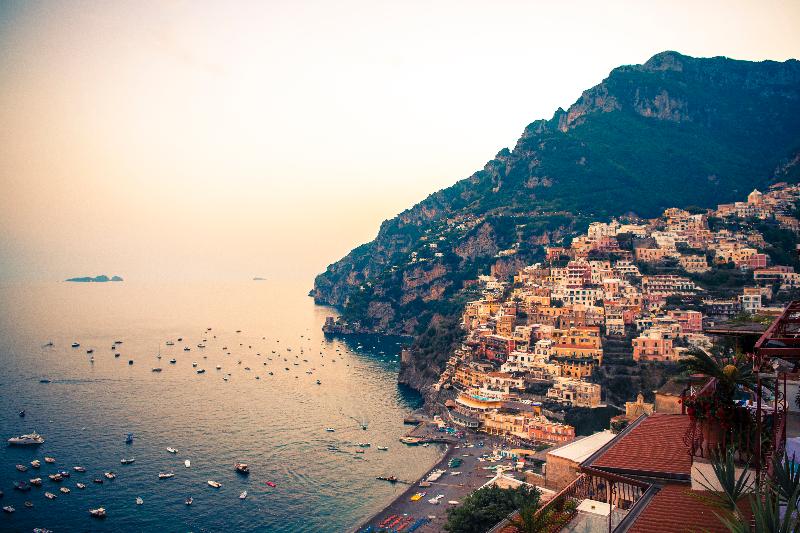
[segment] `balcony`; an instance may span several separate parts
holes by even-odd
[[[535,520],[543,522],[543,530],[548,533],[565,532],[582,533],[623,531],[627,526],[628,518],[635,506],[650,497],[657,490],[652,485],[637,480],[585,467],[583,472],[571,483],[536,511]],[[519,530],[513,524],[521,518],[518,511],[491,529],[488,533],[515,533]]]

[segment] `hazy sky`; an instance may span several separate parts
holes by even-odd
[[[680,1],[582,2],[360,1],[212,2],[190,1],[0,2],[0,279],[56,280],[75,275],[117,273],[129,279],[223,279],[294,276],[308,279],[355,246],[374,237],[381,221],[478,169],[502,147],[513,145],[526,124],[574,102],[583,90],[601,81],[615,65],[643,62],[656,52],[670,49],[691,55],[783,60],[800,56],[800,1],[714,2]]]

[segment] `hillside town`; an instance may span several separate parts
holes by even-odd
[[[770,321],[781,312],[800,284],[800,274],[786,260],[795,250],[781,250],[759,229],[800,231],[795,205],[800,197],[800,186],[778,183],[765,192],[751,191],[746,200],[708,210],[666,209],[660,217],[647,220],[630,218],[591,223],[586,232],[559,246],[546,246],[545,261],[522,268],[510,281],[486,274],[472,284],[478,297],[466,304],[461,321],[466,338],[451,357],[435,388],[446,397],[447,413],[454,425],[512,438],[539,448],[574,440],[576,428],[563,422],[563,412],[578,408],[597,409],[612,401],[600,375],[606,364],[615,362],[630,365],[674,365],[693,349],[710,349],[714,340],[707,331],[715,324],[727,321]],[[653,390],[639,390],[613,398],[621,412],[612,422],[624,424],[643,411],[652,412],[653,403],[643,403],[642,392],[652,398]]]

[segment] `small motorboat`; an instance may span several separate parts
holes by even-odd
[[[105,478],[111,480],[115,479],[117,477],[115,473],[111,471],[107,472],[105,472],[104,475]]]
[[[106,516],[106,512],[104,508],[100,507],[101,508],[93,509],[89,510],[89,513],[92,517],[97,518],[105,518]]]
[[[395,483],[399,480],[396,476],[392,475],[390,476],[379,476],[375,479],[391,482],[389,483]]]
[[[124,465],[131,464],[135,462],[135,458],[124,458],[120,460],[120,463]]]
[[[77,342],[73,342],[71,345],[72,348],[76,348],[80,347],[80,344]]]
[[[205,373],[205,369],[197,369],[196,373],[198,374],[202,374]]]
[[[133,365],[134,363],[134,361],[133,360],[129,360],[128,363],[128,365]]]
[[[60,482],[63,480],[63,476],[59,473],[54,473],[56,474],[52,474],[48,475],[48,477],[51,481],[56,482]]]
[[[26,412],[24,411],[26,410],[22,410],[18,413],[19,415],[19,417],[25,417]]]
[[[226,381],[228,381],[228,377],[227,376],[223,376],[223,380]]]
[[[68,494],[70,493],[70,489],[66,487],[60,487],[60,492],[64,494]]]
[[[79,466],[74,466],[73,469],[76,472],[82,473],[86,472],[86,471],[85,467]]]
[[[8,444],[16,446],[36,446],[41,444],[45,441],[44,437],[35,432],[28,434],[21,435],[18,437],[13,437],[8,439]]]
[[[103,484],[104,482],[102,478],[94,478],[93,481],[93,483],[98,484]]]
[[[136,505],[142,505],[143,503],[143,499],[141,497],[137,497],[135,501],[136,501]]]
[[[171,364],[175,364],[176,363],[176,359],[175,358],[171,358],[173,359],[170,359],[169,363]]]
[[[88,354],[93,354],[94,350],[90,348],[91,349],[89,349],[85,352]]]
[[[237,472],[241,474],[249,474],[249,467],[246,463],[238,462],[236,463],[235,463],[234,467]]]
[[[239,499],[246,499],[248,494],[246,490],[244,491],[242,491],[239,496]]]
[[[33,508],[34,505],[33,502],[29,501],[26,501],[22,504],[27,508]]]
[[[191,506],[193,502],[193,498],[192,497],[188,497],[187,499],[186,497],[185,503],[187,506]]]
[[[51,380],[44,378],[46,379],[40,379],[39,382],[44,384],[51,383]]]
[[[200,343],[196,345],[198,346],[196,347],[200,348],[204,348],[206,347],[205,344]]]
[[[361,443],[363,442],[359,442],[357,445],[362,448],[366,448],[371,446],[371,443],[367,442]]]
[[[216,365],[215,369],[216,368],[218,370],[220,370],[222,368],[221,365]]]
[[[358,449],[354,452],[356,453],[359,454],[363,454],[366,452],[362,449]]]
[[[58,474],[60,474],[62,478],[68,478],[70,477],[70,473],[67,471],[59,471]]]
[[[172,341],[166,341],[165,345],[166,344],[168,346],[173,346],[174,344],[174,342]]]
[[[175,474],[172,472],[161,472],[158,474],[158,478],[161,479],[167,479],[173,477],[174,477]]]
[[[26,465],[18,464],[14,467],[19,471],[21,472],[25,472],[29,469],[28,468]]]
[[[188,351],[192,350],[187,346],[185,346],[183,350],[188,352]]]
[[[10,513],[8,514],[15,512],[15,508],[12,506],[5,506],[1,509],[6,513]]]
[[[76,487],[81,490],[86,488],[86,485],[84,483],[78,482],[77,484],[76,482]]]
[[[152,370],[152,372],[162,372],[162,368],[158,367],[153,367]]]
[[[199,364],[195,361],[192,362],[192,367],[197,367],[198,365]]]
[[[29,483],[33,486],[37,486],[37,487],[42,485],[42,479],[39,477],[31,479],[30,478]]]
[[[176,454],[178,453],[178,450],[174,448],[170,447],[169,447],[166,449],[169,453]]]
[[[209,480],[208,479],[207,484],[213,488],[219,488],[222,486],[221,483],[211,480]]]
[[[190,460],[186,459],[184,462],[185,467],[188,468],[192,465],[191,464]]]
[[[389,448],[385,446],[378,446],[377,449],[381,451],[388,451]]]
[[[50,492],[45,492],[44,495],[47,498],[52,500],[56,498],[56,495]]]
[[[321,385],[321,381],[318,379],[317,378],[316,383],[317,385]]]
[[[184,338],[181,337],[177,338],[177,340],[178,342],[182,342],[184,340],[182,339]]]
[[[123,344],[123,341],[121,340],[115,340],[114,343],[116,345]]]
[[[13,484],[14,488],[19,491],[26,492],[32,489],[31,488],[31,487],[27,482],[23,481],[15,481]]]
[[[275,483],[271,481],[267,481],[264,483],[268,486],[273,488],[276,487],[276,483]]]
[[[36,469],[40,468],[41,464],[39,460],[34,460],[30,462],[31,467]]]

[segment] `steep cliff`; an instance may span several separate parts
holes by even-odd
[[[466,296],[464,282],[490,270],[507,271],[509,266],[540,259],[543,245],[557,241],[596,217],[629,213],[652,217],[669,206],[707,206],[736,199],[776,179],[797,180],[797,156],[800,145],[800,62],[748,62],[722,58],[695,58],[664,51],[641,65],[616,67],[601,84],[586,91],[568,110],[558,109],[550,120],[537,120],[526,127],[513,150],[504,148],[478,172],[438,192],[382,224],[375,240],[359,247],[317,277],[311,293],[318,302],[340,307],[345,321],[358,330],[419,334],[429,328],[432,318],[456,316]],[[434,375],[442,362],[413,354],[414,375]]]

